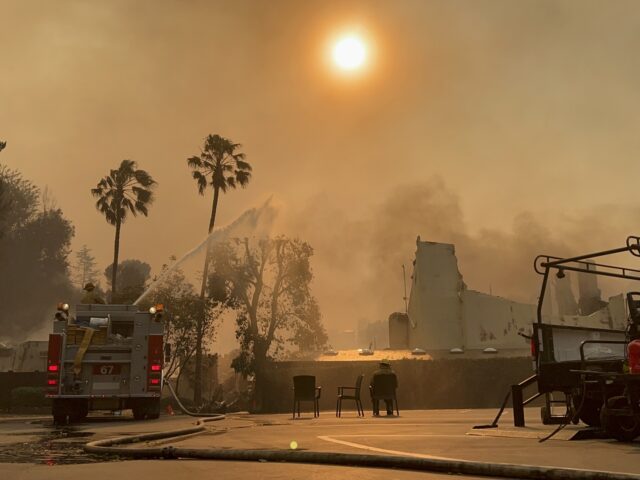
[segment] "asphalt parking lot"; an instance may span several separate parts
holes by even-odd
[[[510,412],[506,411],[497,429],[472,429],[474,425],[491,423],[496,410],[449,410],[405,411],[398,417],[357,417],[355,412],[345,412],[342,418],[336,418],[333,412],[324,412],[315,420],[309,411],[297,420],[286,414],[268,415],[234,414],[220,421],[208,423],[205,432],[183,438],[163,440],[139,444],[134,447],[165,445],[187,448],[211,449],[289,450],[408,456],[418,458],[435,458],[583,469],[637,474],[640,479],[640,442],[626,443],[584,434],[584,426],[569,425],[550,440],[540,444],[539,440],[555,428],[540,424],[537,409],[527,409],[527,428],[513,428]],[[117,457],[103,457],[85,454],[81,447],[88,441],[120,436],[175,429],[193,425],[195,419],[185,416],[163,416],[157,421],[138,422],[125,415],[121,417],[93,417],[84,423],[63,429],[55,429],[48,418],[0,418],[0,472],[5,471],[15,478],[49,478],[53,468],[60,479],[86,475],[112,477],[122,471],[128,474],[139,470],[144,477],[157,473],[170,473],[176,478],[199,476],[214,470],[224,478],[246,478],[248,471],[255,472],[266,478],[344,478],[354,467],[303,465],[263,462],[251,463],[186,460],[129,460]],[[442,474],[358,468],[359,478],[445,478]]]

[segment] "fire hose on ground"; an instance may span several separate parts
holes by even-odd
[[[123,447],[134,443],[182,437],[206,431],[206,423],[225,419],[225,414],[210,414],[206,417],[187,411],[178,399],[171,385],[167,382],[169,389],[183,411],[188,415],[204,417],[197,420],[195,426],[187,428],[100,440],[87,443],[84,448],[86,452],[94,454],[114,455],[140,459],[190,459],[257,462],[277,462],[355,467],[377,468],[426,472],[521,479],[570,480],[640,480],[640,475],[613,472],[585,470],[557,467],[482,462],[454,459],[428,458],[394,455],[360,454],[336,452],[319,452],[288,450],[260,450],[199,448],[159,447]]]
[[[224,414],[216,413],[202,413],[192,412],[187,409],[182,403],[170,382],[166,379],[164,379],[163,385],[168,387],[174,399],[179,407],[183,412],[185,414],[189,416],[201,418],[211,418],[214,420],[220,420],[225,418]]]

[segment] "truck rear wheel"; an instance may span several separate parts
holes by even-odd
[[[634,415],[611,415],[606,405],[603,405],[600,412],[601,420],[601,427],[607,434],[616,439],[623,442],[630,442],[640,436],[640,419]],[[621,402],[617,402],[618,404],[613,407],[616,408],[622,408],[625,406],[619,404]]]
[[[52,414],[55,424],[62,425],[69,423],[82,421],[87,417],[89,408],[87,399],[54,399],[52,406]]]
[[[70,409],[67,401],[62,399],[54,399],[52,403],[52,412],[53,420],[55,425],[66,425],[69,420],[69,413]]]
[[[139,407],[135,407],[131,410],[133,411],[133,415],[135,420],[144,420],[146,417],[146,411],[144,410]]]
[[[65,414],[58,414],[54,413],[53,416],[53,421],[55,425],[66,425],[67,423],[68,416]]]
[[[601,399],[597,400],[588,396],[582,401],[582,395],[572,395],[573,406],[576,411],[580,408],[579,415],[579,419],[588,426],[595,427],[599,427],[601,424],[600,412],[601,408]]]
[[[69,413],[69,422],[79,422],[84,420],[88,415],[88,402],[85,400],[79,400],[73,404],[73,408],[74,406],[73,413]]]
[[[138,420],[151,419],[158,419],[160,414],[160,399],[139,399],[133,404],[132,408],[134,419]]]

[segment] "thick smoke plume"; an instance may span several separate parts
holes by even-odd
[[[459,268],[469,288],[527,303],[535,303],[540,289],[540,278],[533,270],[533,259],[539,254],[565,256],[623,246],[626,236],[633,233],[634,220],[640,216],[638,209],[603,206],[587,213],[551,212],[523,212],[515,217],[509,230],[481,229],[474,231],[467,226],[459,196],[439,177],[425,182],[397,186],[382,196],[380,203],[358,219],[352,218],[348,209],[332,206],[328,198],[320,196],[292,216],[289,228],[314,246],[316,253],[314,265],[316,276],[315,284],[327,326],[332,329],[354,328],[358,320],[381,321],[393,311],[403,310],[402,264],[406,264],[408,286],[417,235],[423,240],[455,244]],[[615,260],[619,263],[632,265],[636,259],[628,255]]]

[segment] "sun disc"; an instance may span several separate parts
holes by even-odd
[[[364,64],[366,57],[366,48],[364,42],[358,37],[352,35],[340,39],[335,45],[333,49],[333,58],[335,63],[340,69],[347,70],[355,70],[359,68]]]

